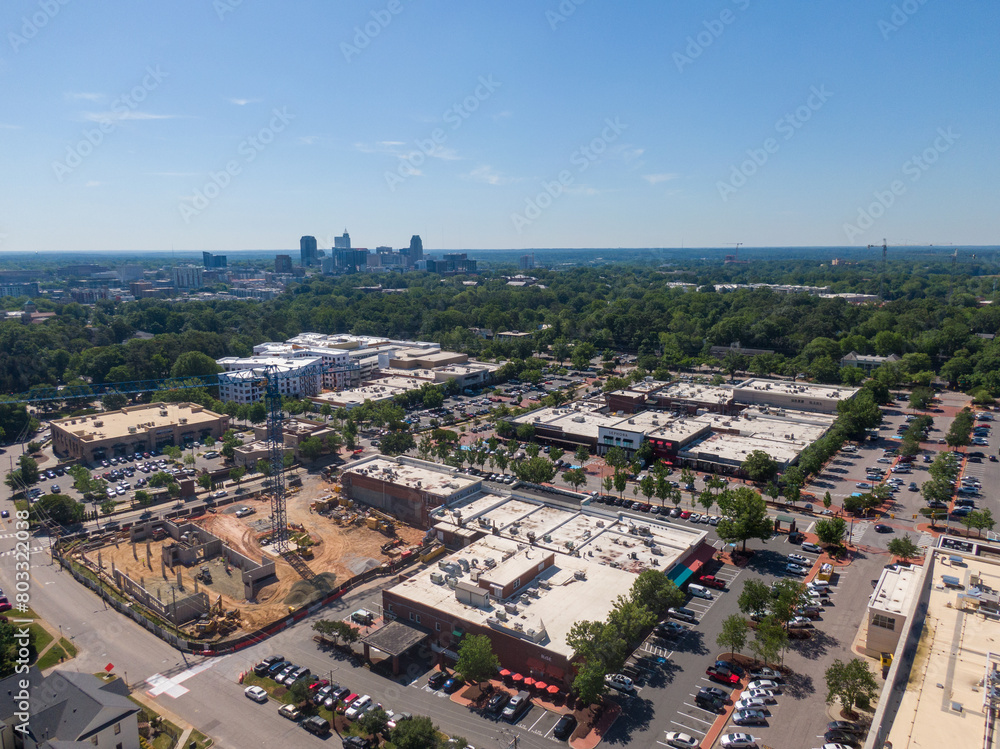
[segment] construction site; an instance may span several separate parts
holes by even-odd
[[[239,502],[174,522],[162,520],[140,523],[108,540],[91,542],[75,551],[76,559],[157,616],[170,622],[189,638],[212,642],[259,630],[338,588],[345,580],[411,554],[421,546],[426,533],[370,508],[354,506],[328,478],[310,475],[286,493],[289,551],[279,556],[271,545],[270,502],[267,495],[242,497]]]

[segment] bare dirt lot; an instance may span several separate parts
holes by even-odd
[[[252,631],[286,615],[290,609],[286,597],[293,593],[293,586],[299,583],[290,601],[299,603],[304,585],[303,578],[287,561],[260,544],[257,533],[249,524],[267,518],[271,508],[268,499],[248,499],[193,520],[251,559],[259,560],[265,555],[276,560],[276,580],[260,589],[255,603],[232,597],[237,588],[213,568],[213,584],[198,586],[214,600],[221,594],[224,608],[240,610],[242,630]],[[327,586],[342,581],[389,560],[379,549],[390,538],[363,525],[340,526],[333,520],[310,511],[310,502],[332,493],[333,486],[317,476],[303,475],[303,486],[287,496],[287,518],[290,526],[302,526],[316,544],[312,548],[315,558],[304,561],[313,574],[322,576],[316,583]],[[104,547],[99,551],[106,570],[112,563],[135,580],[144,579],[148,590],[165,592],[174,586],[176,575],[167,570],[169,581],[163,579],[160,568],[162,542],[150,542],[151,569],[146,564],[145,543],[138,544],[135,551],[138,559],[133,558],[132,544],[124,543]],[[419,544],[425,531],[396,524],[396,534],[404,543],[400,549]],[[192,577],[199,569],[192,567],[181,571],[186,591],[193,591]],[[235,509],[243,505],[256,509],[256,513],[245,518],[235,518]],[[97,550],[86,555],[94,564],[97,560]]]

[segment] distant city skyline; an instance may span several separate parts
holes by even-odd
[[[789,246],[940,245],[995,244],[1000,228],[995,175],[1000,167],[996,128],[1000,87],[996,74],[1000,5],[854,0],[820,5],[789,1],[717,0],[708,4],[563,2],[445,5],[392,0],[332,4],[305,0],[293,6],[180,0],[167,6],[59,3],[11,0],[0,21],[0,78],[7,106],[0,118],[0,146],[7,178],[0,183],[0,252],[201,250],[223,255],[259,246],[294,255],[294,238],[311,235],[328,254],[348,226],[355,246],[404,248],[412,234],[437,251],[539,248]]]

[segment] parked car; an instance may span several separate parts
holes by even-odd
[[[284,660],[283,656],[277,655],[273,655],[265,658],[260,662],[255,665],[253,669],[255,674],[259,676],[263,676],[267,674],[270,668],[275,664]]]
[[[279,714],[286,718],[297,722],[302,715],[296,706],[292,704],[284,704],[278,710]]]
[[[732,685],[736,684],[740,681],[740,677],[727,668],[715,666],[711,666],[706,670],[706,674],[709,678],[727,685]]]
[[[301,726],[308,731],[318,736],[326,735],[330,730],[331,725],[329,721],[318,715],[314,715],[307,718],[301,722]]]
[[[428,679],[427,686],[433,689],[438,689],[448,680],[448,675],[441,671],[437,671]]]
[[[719,740],[720,746],[724,749],[756,749],[757,745],[757,739],[750,735],[745,733],[731,733],[720,736]]]
[[[777,701],[777,695],[773,690],[755,689],[744,690],[743,695],[746,696],[763,700],[767,704],[775,704]]]
[[[703,694],[712,698],[719,700],[724,703],[727,703],[729,699],[729,693],[717,687],[703,687],[699,690],[699,694]]]
[[[767,725],[767,719],[763,711],[751,709],[737,710],[734,714],[733,719],[733,723],[740,726],[751,725]]]
[[[756,680],[768,680],[780,683],[783,679],[781,673],[773,669],[764,667],[751,670],[750,675],[751,679]]]
[[[780,685],[775,681],[768,679],[756,679],[749,682],[746,688],[749,689],[761,689],[773,691],[777,693],[780,692]]]
[[[790,562],[802,566],[811,564],[811,560],[803,555],[795,554],[790,554],[786,556]]]
[[[752,697],[744,696],[734,703],[734,708],[736,711],[747,710],[756,710],[763,711],[767,709],[766,703],[763,699]]]
[[[790,563],[786,565],[785,569],[788,573],[801,576],[805,576],[808,572],[808,570],[800,565]]]
[[[699,577],[698,581],[700,585],[717,589],[722,590],[726,589],[726,582],[711,575],[703,575]]]
[[[268,693],[261,686],[249,686],[243,691],[246,697],[258,703],[265,703],[268,699]]]
[[[688,734],[680,732],[666,732],[665,742],[667,746],[677,749],[697,749],[700,745],[700,740],[694,738]]]
[[[502,715],[503,719],[511,723],[515,723],[531,705],[530,694],[526,691],[519,691],[516,695],[512,696],[503,710]]]
[[[577,721],[573,714],[567,714],[562,716],[553,729],[553,735],[558,739],[563,740],[568,739],[577,726]]]
[[[347,719],[352,720],[356,720],[374,705],[373,701],[370,695],[363,695],[349,705],[344,714]]]
[[[685,627],[677,622],[669,621],[658,624],[655,629],[657,634],[663,637],[670,637],[682,634],[686,631]]]
[[[609,674],[605,676],[605,683],[612,688],[622,692],[631,693],[635,691],[635,686],[633,680],[624,674],[616,673],[614,674]]]
[[[509,700],[509,696],[504,692],[498,691],[489,698],[484,708],[484,713],[489,716],[494,717],[498,717]]]

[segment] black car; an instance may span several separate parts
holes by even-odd
[[[274,664],[284,660],[283,656],[279,655],[273,655],[265,658],[259,663],[255,665],[253,669],[255,674],[259,676],[263,676],[266,675]]]
[[[492,696],[491,696],[484,707],[484,712],[487,716],[496,717],[497,718],[510,697],[504,692],[498,692]]]
[[[439,689],[449,677],[443,671],[438,671],[431,675],[427,683],[428,686],[433,689]]]
[[[553,735],[560,740],[565,740],[570,736],[576,727],[577,721],[575,717],[571,714],[567,714],[562,716],[553,729]]]
[[[723,703],[728,702],[729,695],[726,691],[716,687],[703,687],[699,690],[699,694],[703,694],[714,699],[722,701]]]
[[[326,735],[330,730],[330,722],[318,715],[314,715],[307,718],[301,722],[301,726],[308,731],[318,736]]]
[[[846,746],[857,747],[861,744],[859,737],[853,733],[840,730],[828,730],[824,736],[824,741],[828,743],[838,743]]]
[[[725,706],[724,702],[703,692],[699,692],[695,697],[696,705],[711,712],[718,712]]]
[[[734,662],[723,660],[719,660],[714,664],[718,667],[725,668],[741,677],[745,674],[745,670],[740,666]]]
[[[827,723],[827,731],[843,731],[858,735],[863,735],[867,732],[864,727],[850,721],[837,720]]]

